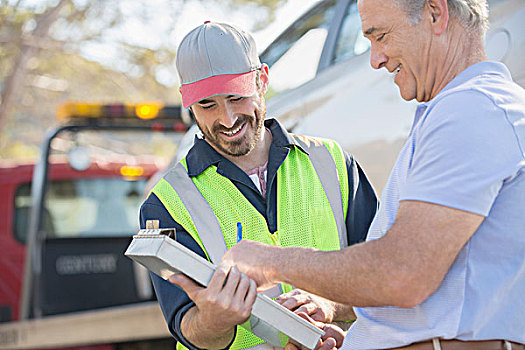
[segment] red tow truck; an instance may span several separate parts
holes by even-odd
[[[183,134],[192,122],[182,119],[179,106],[167,107],[158,103],[101,105],[94,103],[67,103],[59,108],[58,116],[62,124],[47,132],[40,161],[36,163],[0,161],[0,349],[95,349],[99,350],[134,349],[174,349],[174,344],[165,325],[154,295],[147,271],[124,256],[124,251],[138,227],[138,209],[144,197],[147,180],[162,168],[154,158],[133,156],[107,157],[99,156],[91,158],[77,148],[72,148],[69,158],[62,155],[51,155],[51,143],[62,133],[76,134],[86,131],[169,131]]]

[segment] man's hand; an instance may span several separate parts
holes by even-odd
[[[199,285],[191,279],[182,274],[175,274],[170,277],[169,281],[181,287],[195,303],[195,310],[190,309],[183,318],[181,325],[181,330],[186,339],[199,348],[225,348],[233,338],[235,326],[243,323],[248,320],[257,295],[255,282],[242,273],[235,267],[219,265],[206,288]]]
[[[237,267],[248,276],[255,281],[260,291],[271,287],[279,281],[273,281],[271,276],[272,264],[276,262],[275,259],[279,258],[279,253],[280,247],[272,246],[244,239],[228,250],[222,260],[223,264]]]
[[[334,350],[339,348],[342,346],[346,333],[342,329],[335,325],[331,324],[327,324],[313,320],[312,318],[305,313],[299,311],[298,315],[314,325],[319,328],[323,330],[325,333],[321,338],[315,349],[316,350]],[[285,350],[306,350],[302,346],[292,340],[286,345]]]
[[[311,317],[313,320],[326,323],[331,323],[334,319],[336,308],[336,304],[331,301],[299,289],[295,289],[287,293],[282,294],[275,299],[276,302],[296,313],[304,313]]]

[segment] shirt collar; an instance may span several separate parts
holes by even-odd
[[[470,66],[461,72],[444,87],[434,98],[429,101],[418,104],[416,110],[411,132],[424,114],[430,104],[447,91],[452,89],[460,85],[477,76],[485,74],[486,75],[498,75],[507,80],[512,80],[510,72],[504,64],[494,61],[483,61]]]
[[[431,102],[441,95],[447,91],[452,89],[460,85],[477,76],[482,75],[498,75],[507,80],[512,80],[511,75],[507,67],[503,64],[499,62],[493,61],[483,61],[470,66],[460,73],[453,79],[431,100],[425,103],[427,104]]]
[[[189,151],[186,158],[188,169],[188,174],[192,177],[199,175],[205,170],[212,165],[217,165],[218,168],[223,167],[231,167],[233,164],[226,158],[220,154],[202,138],[195,136],[194,145]],[[264,121],[265,126],[269,129],[272,134],[272,147],[289,147],[294,146],[298,147],[302,150],[295,140],[276,119],[271,118]]]

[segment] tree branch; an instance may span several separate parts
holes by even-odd
[[[22,83],[27,73],[27,62],[38,52],[39,48],[31,45],[27,45],[22,41],[18,55],[15,60],[11,73],[7,79],[2,92],[0,104],[0,134],[5,125],[8,114],[12,108],[21,90]],[[56,7],[48,8],[37,20],[37,24],[32,34],[36,41],[45,40],[51,26],[56,20],[62,8],[71,2],[71,0],[60,0]]]

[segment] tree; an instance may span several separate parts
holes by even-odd
[[[31,145],[39,145],[43,130],[53,122],[54,110],[59,103],[68,99],[85,99],[111,102],[118,101],[159,100],[178,102],[174,65],[175,49],[169,40],[162,41],[155,47],[146,47],[142,44],[133,42],[116,34],[130,18],[145,28],[158,21],[153,6],[159,6],[159,2],[123,0],[108,1],[104,0],[52,0],[26,3],[22,0],[2,0],[0,7],[0,159],[5,153],[6,147],[16,141]],[[238,10],[242,8],[262,8],[262,15],[254,22],[254,29],[272,20],[276,7],[287,0],[199,0]],[[190,0],[161,0],[162,11],[169,14],[163,35],[167,38],[175,31],[177,22]],[[113,59],[101,63],[94,63],[85,58],[88,47],[95,47],[113,51]]]
[[[3,1],[0,16],[0,39],[2,46],[0,53],[1,63],[0,72],[3,83],[1,91],[0,114],[0,149],[4,148],[11,138],[4,131],[9,118],[24,110],[24,106],[42,98],[30,88],[40,87],[46,95],[47,91],[61,89],[51,82],[64,82],[64,79],[56,79],[47,75],[36,75],[35,73],[44,58],[48,58],[58,53],[65,54],[68,50],[68,44],[73,42],[75,31],[70,31],[71,34],[60,39],[61,35],[56,35],[60,28],[64,30],[85,23],[89,17],[94,18],[97,14],[94,10],[102,8],[102,2],[93,1],[81,6],[76,5],[72,0],[61,0],[51,5],[27,7],[20,0],[14,3]],[[118,13],[97,32],[86,31],[83,37],[76,37],[81,41],[92,40],[103,33],[103,29],[115,24],[118,19]],[[48,83],[43,82],[47,77]]]
[[[11,71],[2,90],[0,109],[0,130],[2,130],[5,122],[6,115],[11,109],[16,97],[19,93],[22,87],[22,83],[27,71],[26,67],[29,60],[36,54],[39,49],[39,41],[43,42],[47,41],[50,27],[56,20],[61,9],[68,4],[71,0],[60,0],[56,6],[48,8],[43,14],[35,18],[30,18],[36,23],[35,27],[28,36],[24,31],[23,22],[19,20],[27,16],[17,16],[17,8],[15,7],[10,11],[2,11],[2,27],[10,31],[15,31],[12,29],[23,29],[14,35],[14,42],[17,48]],[[9,23],[10,16],[14,18],[12,28],[4,25]]]
[[[176,72],[174,67],[175,47],[169,40],[163,40],[155,47],[148,47],[121,37],[116,34],[130,18],[146,29],[158,20],[155,10],[150,1],[114,0],[51,0],[27,3],[23,0],[0,0],[0,158],[10,154],[6,150],[9,145],[39,145],[43,130],[53,123],[54,110],[59,103],[69,99],[84,99],[111,102],[119,101],[162,100],[172,103],[178,101]],[[287,0],[199,0],[211,4],[218,4],[234,11],[255,8],[261,9],[252,29],[259,28],[273,19],[273,15],[278,6]],[[154,6],[162,6],[161,10],[169,15],[162,35],[167,38],[175,32],[177,21],[191,0],[161,0]],[[94,63],[85,58],[88,47],[98,46],[105,50],[112,50],[114,58],[102,63]],[[18,151],[28,147],[17,147]]]

